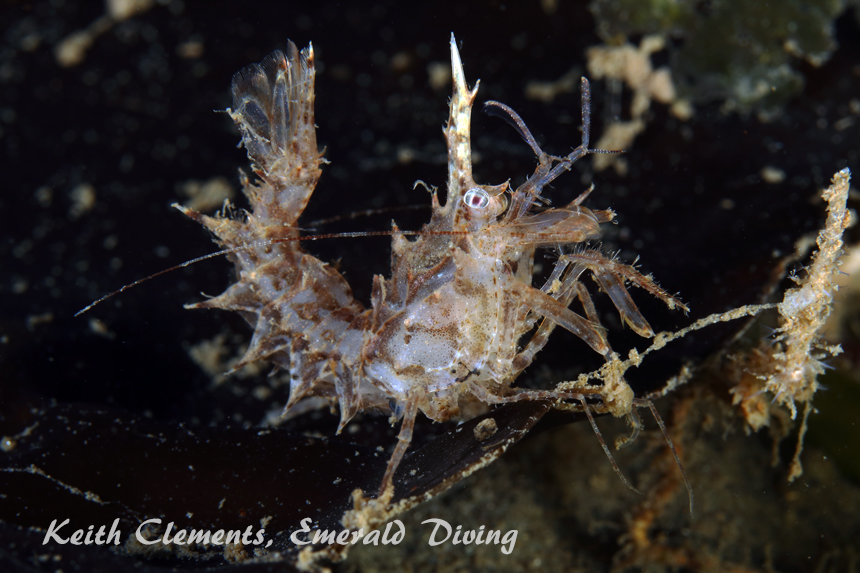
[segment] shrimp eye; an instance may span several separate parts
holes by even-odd
[[[486,209],[490,202],[490,196],[485,190],[478,187],[468,189],[463,198],[464,203],[469,207],[476,209]]]

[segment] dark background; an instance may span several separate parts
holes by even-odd
[[[248,167],[236,130],[226,113],[231,75],[292,40],[302,47],[313,41],[317,64],[316,113],[318,140],[330,162],[305,214],[308,221],[366,209],[429,203],[425,191],[411,189],[416,179],[444,188],[447,168],[442,134],[450,88],[434,92],[428,82],[427,65],[449,62],[448,39],[455,32],[469,84],[482,80],[478,100],[497,99],[517,110],[547,152],[563,155],[579,143],[579,93],[565,93],[549,105],[525,98],[524,87],[531,80],[554,80],[578,65],[584,74],[585,48],[601,43],[586,3],[559,3],[554,13],[535,2],[427,2],[408,6],[397,2],[326,3],[194,1],[160,3],[99,35],[77,67],[59,67],[53,50],[64,37],[89,25],[104,13],[102,3],[71,0],[0,3],[4,34],[0,48],[0,161],[2,166],[0,276],[0,435],[19,433],[38,409],[53,403],[103,405],[172,424],[256,426],[267,407],[257,400],[210,388],[210,378],[187,356],[190,345],[225,332],[236,347],[250,331],[241,319],[222,313],[182,310],[182,305],[222,291],[233,279],[226,260],[210,260],[162,276],[118,296],[75,319],[74,313],[99,297],[130,282],[216,249],[202,229],[168,206],[185,200],[178,190],[183,181],[226,177],[237,190],[234,202],[243,207],[236,170]],[[721,112],[721,101],[696,101],[694,118],[684,123],[653,103],[646,130],[625,153],[631,171],[623,178],[610,170],[593,175],[588,158],[555,184],[549,195],[558,205],[573,200],[592,180],[598,186],[586,205],[616,210],[620,224],[608,227],[604,247],[630,262],[639,254],[641,269],[691,305],[691,316],[671,312],[634,289],[633,296],[656,330],[675,329],[707,314],[758,301],[780,259],[792,252],[795,240],[824,221],[818,191],[839,168],[858,169],[857,125],[839,133],[831,129],[860,94],[860,29],[850,10],[834,22],[839,48],[821,68],[793,61],[806,78],[805,88],[768,124],[754,116]],[[473,128],[477,181],[521,183],[535,166],[531,151],[505,122],[475,112]],[[324,260],[337,261],[359,300],[368,303],[372,275],[389,273],[388,238],[318,240],[305,248]],[[554,380],[601,364],[579,340],[558,332],[522,382],[537,386],[539,375]],[[685,361],[704,358],[730,330],[722,329],[685,342],[630,378],[637,392],[656,388]],[[418,229],[429,213],[416,209],[341,222],[319,229],[326,232],[387,229],[393,217],[403,229]],[[595,296],[614,346],[623,352],[640,339],[618,329],[618,316],[604,295]],[[594,81],[592,143],[610,118],[605,83]],[[82,183],[94,186],[95,207],[78,216],[72,214],[72,190]],[[758,173],[769,164],[787,173],[782,184],[766,184]],[[203,46],[198,57],[182,57],[180,47],[191,41]],[[654,55],[655,64],[672,64],[671,49]],[[102,321],[110,336],[93,331],[91,320]],[[337,425],[334,417],[323,423],[329,433]],[[400,161],[405,148],[413,160]]]

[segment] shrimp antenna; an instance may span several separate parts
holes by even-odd
[[[427,210],[431,207],[421,204],[383,207],[356,211],[346,214],[329,217],[312,221],[306,224],[308,228],[312,229],[316,227],[326,225],[337,222],[357,219],[363,217],[368,217],[387,213],[417,210]]]
[[[536,187],[541,188],[556,179],[562,172],[570,170],[572,166],[576,161],[589,154],[598,153],[623,153],[623,150],[613,150],[591,149],[588,146],[590,142],[591,100],[590,84],[586,78],[582,76],[581,81],[581,103],[582,125],[582,134],[581,145],[575,149],[568,155],[564,157],[558,158],[559,162],[554,168],[540,178],[535,184]]]
[[[261,241],[256,243],[228,249],[208,254],[185,262],[157,272],[128,284],[99,298],[74,314],[75,317],[82,315],[97,305],[129,289],[162,275],[191,265],[208,259],[258,246],[265,246],[269,241]]]
[[[345,238],[387,236],[394,234],[413,235],[420,234],[416,231],[404,231],[400,230],[394,231],[376,231],[333,233],[300,237],[286,238],[263,241],[258,241],[235,247],[222,250],[195,258],[157,272],[137,280],[107,294],[96,300],[74,314],[77,317],[87,312],[99,304],[134,287],[165,274],[213,258],[250,249],[270,246],[275,244],[296,241],[307,241],[334,238]]]
[[[310,241],[337,238],[377,237],[397,235],[406,236],[429,235],[467,235],[468,231],[437,231],[433,232],[404,230],[398,230],[331,233],[253,242],[239,246],[225,249],[195,258],[162,270],[137,280],[105,295],[75,313],[73,317],[78,317],[105,301],[134,287],[165,274],[181,269],[206,260],[233,253],[255,248],[265,247],[277,244],[298,241]]]
[[[581,106],[582,128],[582,138],[580,147],[583,151],[583,155],[590,153],[624,153],[624,150],[614,150],[588,149],[590,138],[591,104],[591,95],[590,84],[586,77],[581,77]]]
[[[522,119],[513,109],[506,105],[497,101],[490,100],[485,102],[483,108],[484,112],[490,115],[502,118],[513,127],[515,128],[520,135],[529,145],[539,158],[545,155]]]

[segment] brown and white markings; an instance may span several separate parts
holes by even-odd
[[[334,268],[301,250],[298,221],[321,175],[322,156],[317,146],[314,122],[314,62],[312,46],[300,51],[290,42],[287,54],[277,51],[234,76],[232,118],[239,128],[257,179],[242,181],[252,209],[238,218],[212,217],[178,207],[213,233],[236,266],[239,280],[219,296],[189,307],[237,311],[255,328],[252,341],[239,366],[264,360],[290,371],[291,385],[287,411],[309,395],[336,399],[341,411],[340,431],[359,410],[391,411],[392,419],[404,419],[378,495],[386,503],[393,495],[393,476],[409,445],[418,411],[436,421],[467,420],[487,410],[490,405],[523,400],[571,401],[587,414],[608,456],[613,460],[594,422],[592,411],[629,417],[636,433],[640,425],[634,408],[653,404],[635,397],[621,375],[604,375],[601,385],[580,384],[549,392],[512,388],[517,376],[531,364],[557,325],[572,332],[611,364],[618,363],[582,278],[589,272],[611,299],[625,323],[644,338],[655,335],[624,286],[629,281],[664,301],[670,308],[688,309],[632,266],[620,263],[587,244],[601,236],[600,224],[614,219],[612,210],[590,210],[582,205],[591,189],[565,207],[550,208],[542,195],[544,188],[586,154],[603,151],[589,149],[589,85],[582,79],[582,144],[564,158],[545,154],[515,111],[497,102],[486,102],[487,110],[508,120],[536,153],[538,164],[534,174],[521,186],[479,184],[472,178],[470,119],[478,87],[468,88],[453,34],[450,42],[454,87],[445,134],[448,148],[448,185],[444,205],[432,190],[432,218],[420,231],[408,233],[393,227],[391,277],[374,276],[369,309],[353,298],[349,284]],[[532,285],[536,249],[568,247],[542,286]],[[585,317],[569,308],[577,298]]]

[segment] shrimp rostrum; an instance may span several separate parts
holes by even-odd
[[[486,110],[509,121],[538,156],[536,172],[517,188],[476,183],[472,173],[470,123],[478,86],[468,89],[453,34],[450,42],[454,87],[445,134],[448,150],[447,197],[442,205],[435,190],[431,191],[432,217],[419,232],[406,232],[392,226],[391,277],[374,276],[369,309],[353,298],[349,284],[334,268],[301,250],[298,222],[320,176],[323,159],[316,142],[314,119],[314,63],[312,46],[300,51],[291,42],[286,55],[278,51],[234,76],[232,90],[235,109],[227,110],[241,131],[256,179],[243,178],[244,191],[252,207],[240,217],[208,216],[180,207],[184,213],[210,229],[236,266],[239,280],[218,297],[189,306],[237,311],[255,328],[249,348],[236,368],[262,359],[290,372],[290,394],[286,411],[308,396],[324,396],[336,401],[341,411],[339,432],[358,411],[389,411],[393,419],[403,421],[378,494],[384,500],[392,499],[394,474],[409,445],[418,411],[438,422],[470,419],[496,404],[524,400],[547,400],[572,404],[585,412],[596,430],[592,411],[628,416],[638,430],[635,407],[651,403],[636,398],[622,378],[552,392],[512,388],[517,376],[530,365],[557,325],[569,331],[609,361],[617,360],[582,278],[589,272],[618,309],[623,322],[645,338],[655,334],[627,292],[626,283],[636,284],[674,308],[687,308],[635,269],[588,245],[601,236],[600,225],[614,219],[612,210],[590,210],[582,205],[590,189],[565,207],[550,207],[543,194],[548,185],[586,154],[605,151],[589,149],[589,83],[582,78],[582,144],[565,157],[544,153],[516,112],[497,102],[486,102]],[[545,283],[533,286],[534,256],[540,247],[562,250]],[[569,308],[577,299],[585,316]]]

